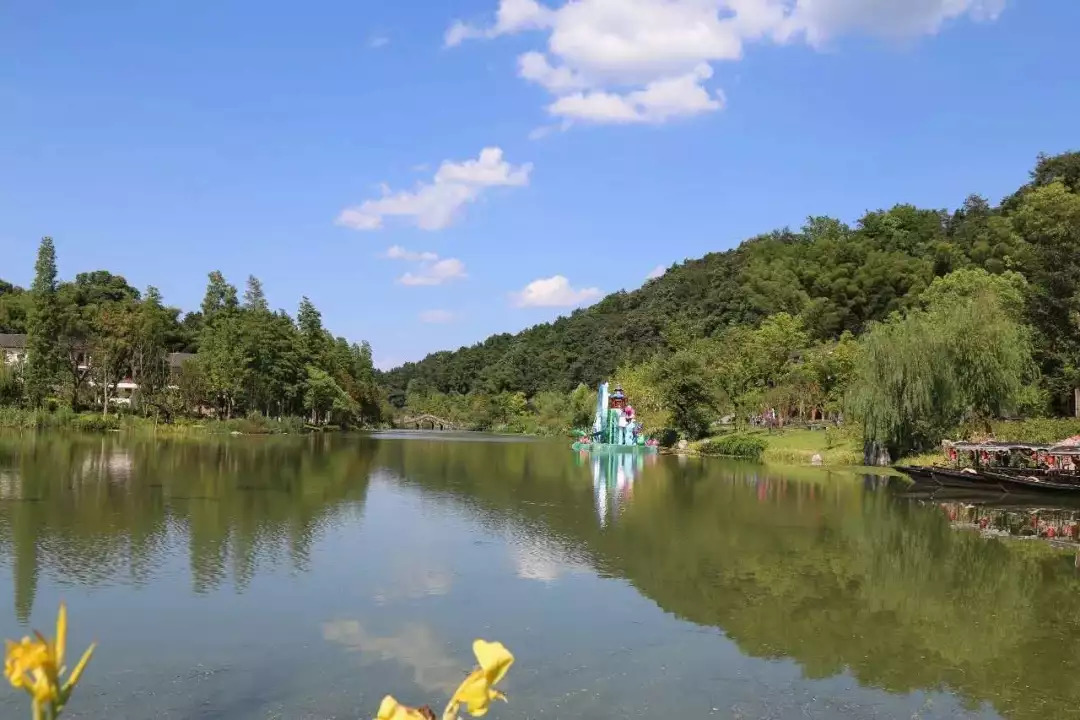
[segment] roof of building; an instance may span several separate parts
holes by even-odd
[[[196,353],[174,352],[168,354],[168,363],[170,368],[177,369],[181,368],[186,361],[195,359]]]
[[[0,348],[11,349],[25,349],[27,344],[27,336],[24,334],[0,334]]]

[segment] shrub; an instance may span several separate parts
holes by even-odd
[[[96,413],[76,416],[70,423],[73,428],[82,432],[102,432],[119,430],[121,422],[119,417],[114,415],[102,415]]]
[[[705,455],[714,455],[736,457],[760,461],[768,445],[767,441],[759,436],[740,433],[733,433],[704,440],[697,444],[698,452]]]

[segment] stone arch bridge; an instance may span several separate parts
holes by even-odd
[[[409,428],[413,428],[419,430],[425,429],[438,430],[456,430],[459,428],[453,423],[445,419],[429,414],[422,414],[403,418],[398,423],[400,427]]]

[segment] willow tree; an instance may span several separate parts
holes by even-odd
[[[873,325],[861,341],[862,351],[848,395],[849,411],[863,423],[865,461],[869,464],[884,464],[905,453],[934,446],[948,431],[962,421],[986,421],[1015,409],[1033,372],[1031,334],[988,284],[973,289],[970,298],[949,292],[947,304],[931,302],[928,307]]]

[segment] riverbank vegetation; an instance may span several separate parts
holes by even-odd
[[[570,393],[586,394],[602,378],[621,383],[649,431],[672,429],[690,441],[712,435],[724,417],[738,425],[837,422],[858,428],[860,451],[866,461],[881,462],[933,448],[945,435],[973,426],[990,433],[1001,418],[1047,418],[1073,414],[1080,370],[1080,152],[1039,158],[1029,182],[996,205],[972,195],[954,212],[903,205],[866,213],[853,227],[830,217],[811,217],[799,231],[784,229],[748,240],[732,250],[684,262],[635,291],[613,293],[591,307],[515,335],[497,335],[469,348],[435,354],[380,375],[392,404],[407,410],[454,406],[466,424],[523,428],[533,423],[548,429],[573,427]]]
[[[271,311],[258,278],[249,277],[242,299],[220,272],[211,272],[200,310],[186,313],[167,305],[154,286],[140,292],[120,276],[104,271],[79,273],[72,282],[58,280],[54,243],[47,236],[40,243],[33,284],[28,292],[0,280],[0,333],[6,334],[6,346],[0,349],[0,426],[112,429],[179,424],[189,428],[234,427],[243,432],[280,432],[306,427],[363,427],[383,424],[389,414],[376,382],[370,346],[333,336],[322,324],[320,313],[306,297],[301,299],[295,319],[283,310]]]

